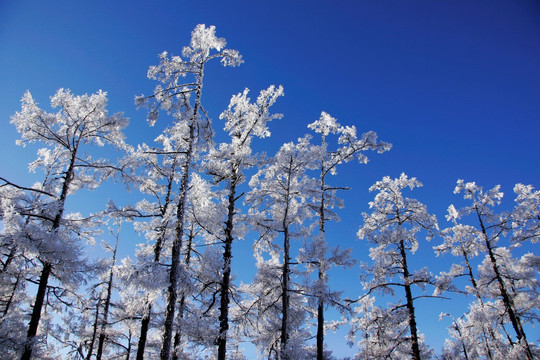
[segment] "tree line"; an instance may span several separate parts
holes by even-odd
[[[338,326],[347,326],[349,343],[357,349],[356,359],[538,359],[540,348],[526,335],[526,326],[538,322],[538,273],[540,258],[534,254],[515,251],[523,244],[535,243],[540,235],[540,193],[530,185],[515,185],[515,206],[510,212],[497,209],[504,196],[499,186],[486,190],[473,182],[458,181],[454,191],[468,204],[460,208],[450,205],[446,218],[453,226],[440,229],[436,217],[420,202],[405,193],[423,185],[417,179],[403,174],[397,178],[384,177],[369,189],[375,194],[359,224],[358,238],[370,243],[370,262],[359,264],[363,293],[352,299],[330,285],[331,268],[354,268],[351,249],[342,249],[327,232],[327,222],[337,221],[344,202],[338,195],[349,188],[331,183],[345,162],[367,163],[367,152],[384,153],[392,148],[371,131],[358,135],[356,127],[342,125],[326,112],[308,126],[309,134],[282,145],[272,157],[252,151],[252,143],[270,137],[269,123],[283,118],[270,110],[283,94],[283,87],[271,85],[251,100],[248,89],[231,97],[228,108],[219,115],[226,141],[216,144],[212,124],[204,107],[203,90],[206,63],[219,60],[225,68],[243,63],[240,52],[226,48],[225,40],[216,36],[214,26],[197,25],[180,57],[161,53],[158,65],[149,67],[148,77],[158,82],[152,94],[136,96],[136,106],[146,109],[150,126],[166,117],[167,126],[152,144],[128,145],[123,132],[129,122],[121,113],[108,114],[106,92],[78,96],[62,88],[51,99],[52,113],[41,109],[28,91],[23,97],[21,110],[10,118],[20,135],[19,146],[37,142],[42,147],[29,169],[41,177],[36,184],[16,184],[6,176],[0,178],[0,353],[4,359],[246,359],[241,348],[246,341],[254,344],[261,358],[286,360],[305,359],[335,359],[325,340],[325,333]],[[440,315],[453,319],[443,351],[437,354],[426,343],[417,322],[418,299],[451,297],[464,295],[470,302],[466,313]],[[97,213],[84,215],[66,210],[84,206],[68,203],[76,191],[98,187],[106,181],[121,182],[134,191],[132,204],[122,204],[113,198]],[[438,274],[410,265],[410,258],[426,239],[433,239],[437,255],[449,253],[457,259],[448,271]],[[251,282],[238,284],[232,269],[236,241],[246,238],[251,240],[256,272]],[[118,246],[125,226],[131,226],[147,240],[136,247],[134,258],[117,259]],[[85,243],[98,243],[107,255],[97,260],[87,258]],[[327,321],[324,316],[330,307],[342,313],[341,321]],[[111,158],[99,158],[104,146]]]

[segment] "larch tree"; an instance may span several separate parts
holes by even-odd
[[[422,185],[416,178],[410,178],[403,174],[398,178],[394,179],[386,177],[375,183],[369,191],[377,191],[375,198],[369,205],[372,210],[371,214],[363,213],[364,222],[358,232],[359,239],[365,239],[374,245],[370,250],[370,257],[374,263],[370,266],[365,266],[367,282],[363,285],[368,291],[365,297],[377,291],[389,295],[395,295],[395,288],[403,289],[405,304],[391,305],[389,311],[384,316],[394,323],[395,328],[388,327],[397,337],[387,337],[386,341],[392,341],[394,345],[387,347],[390,353],[378,355],[382,358],[392,356],[392,352],[397,349],[397,345],[406,341],[410,346],[409,351],[399,356],[410,356],[416,360],[420,360],[422,356],[429,356],[429,351],[423,346],[417,324],[416,317],[415,300],[429,295],[416,294],[412,291],[414,287],[426,288],[425,286],[434,282],[433,276],[425,269],[414,270],[410,263],[410,255],[417,251],[419,244],[418,236],[421,231],[425,231],[428,239],[438,230],[437,222],[435,216],[428,213],[426,206],[415,199],[408,198],[403,196],[403,190],[407,188],[413,189]],[[374,333],[364,331],[362,335],[368,336]]]
[[[153,126],[161,109],[173,115],[175,124],[176,136],[179,140],[179,148],[174,150],[184,154],[181,166],[181,176],[179,193],[176,208],[176,227],[172,247],[171,262],[163,338],[160,356],[161,360],[170,360],[176,306],[178,298],[178,281],[180,269],[180,256],[184,234],[184,227],[185,209],[188,192],[189,179],[195,153],[196,146],[209,140],[203,138],[209,125],[202,107],[202,95],[205,67],[208,62],[219,57],[224,66],[238,66],[242,61],[238,51],[225,49],[226,39],[216,37],[214,26],[207,27],[201,24],[196,26],[192,34],[190,46],[184,47],[182,52],[185,60],[178,56],[168,57],[166,51],[160,55],[160,64],[156,66],[151,66],[148,72],[148,77],[162,83],[155,88],[153,95],[136,97],[137,106],[148,106],[150,110],[148,116],[149,123]],[[190,78],[183,82],[186,77]]]
[[[298,139],[297,143],[292,142],[284,144],[275,156],[251,178],[249,183],[252,189],[247,195],[246,202],[250,207],[249,213],[253,225],[262,236],[254,246],[258,269],[254,282],[247,290],[254,297],[244,306],[251,309],[256,309],[258,319],[254,323],[260,321],[256,342],[262,350],[281,360],[306,358],[303,352],[305,347],[304,321],[305,311],[299,308],[303,300],[298,297],[302,290],[299,286],[295,286],[291,278],[293,261],[291,250],[291,240],[307,235],[310,231],[306,221],[314,216],[310,203],[316,187],[316,180],[306,175],[306,170],[314,168],[314,155],[308,136]],[[262,253],[270,257],[267,261]],[[264,321],[260,317],[268,317]],[[280,316],[279,322],[275,316]]]
[[[80,240],[85,239],[93,241],[92,229],[93,218],[85,219],[79,214],[65,214],[66,202],[68,196],[83,188],[94,189],[104,180],[121,170],[105,161],[93,159],[91,155],[91,145],[102,146],[106,144],[125,149],[123,130],[129,121],[120,114],[109,115],[107,109],[107,97],[105,92],[100,91],[91,95],[74,96],[69,90],[60,89],[51,99],[51,107],[60,109],[55,113],[47,113],[39,107],[28,91],[22,99],[22,109],[13,116],[11,121],[16,127],[21,136],[17,143],[23,145],[36,142],[46,146],[39,150],[39,158],[31,165],[31,169],[43,168],[45,172],[45,181],[23,189],[29,193],[40,194],[40,199],[35,199],[31,207],[12,208],[19,218],[18,223],[11,223],[8,227],[16,237],[16,246],[24,247],[27,254],[32,254],[37,260],[35,265],[40,269],[24,346],[21,360],[31,359],[51,276],[64,286],[76,285],[83,277],[85,265],[81,255]]]
[[[442,313],[453,318],[453,322],[450,329],[458,343],[456,344],[448,340],[445,346],[449,349],[455,347],[454,353],[459,352],[466,357],[483,356],[488,359],[493,359],[495,353],[500,351],[499,340],[494,329],[497,325],[496,321],[468,321],[481,316],[485,319],[489,318],[490,309],[487,305],[478,284],[478,279],[475,273],[473,259],[483,252],[483,239],[480,232],[471,226],[458,223],[459,213],[452,204],[448,209],[447,220],[453,222],[454,226],[441,231],[443,243],[434,247],[437,256],[448,253],[463,259],[460,263],[454,263],[449,271],[441,273],[438,279],[437,293],[448,290],[453,291],[463,291],[474,296],[475,302],[471,304],[471,312],[455,320],[450,314]],[[465,277],[470,285],[463,290],[455,289],[453,285],[454,280]]]
[[[515,202],[516,204],[512,212],[511,225],[511,241],[514,246],[520,246],[522,243],[527,242],[536,243],[540,238],[540,190],[535,190],[532,185],[519,184],[514,185],[514,191],[516,194]]]
[[[124,217],[134,220],[134,228],[147,239],[147,243],[140,244],[136,252],[136,263],[126,262],[122,268],[123,279],[130,291],[123,291],[124,296],[131,297],[131,309],[141,314],[136,360],[144,359],[148,336],[151,326],[153,303],[159,298],[164,280],[166,269],[163,265],[163,260],[170,252],[171,240],[174,236],[176,221],[175,214],[177,199],[176,185],[180,177],[179,170],[184,155],[180,152],[176,151],[179,146],[175,127],[169,127],[154,141],[161,145],[152,147],[144,143],[128,155],[126,161],[134,170],[135,175],[131,177],[132,183],[145,198],[141,200],[134,206],[125,206],[119,209],[111,203],[109,211]],[[139,305],[138,309],[134,308],[135,303]]]
[[[336,196],[337,190],[346,190],[346,187],[335,187],[327,183],[328,175],[336,175],[339,166],[354,159],[363,164],[368,163],[368,157],[363,153],[369,149],[381,153],[391,149],[390,143],[378,141],[376,133],[371,131],[363,134],[358,139],[356,127],[352,126],[341,126],[334,117],[323,111],[318,120],[308,125],[309,129],[320,135],[320,143],[314,153],[319,173],[319,194],[313,205],[315,211],[319,219],[318,236],[313,237],[313,242],[306,250],[305,256],[308,263],[316,265],[318,279],[315,285],[317,302],[317,333],[316,337],[317,355],[317,360],[324,360],[324,335],[325,327],[324,314],[325,308],[330,300],[335,303],[336,293],[331,293],[328,288],[328,278],[327,273],[331,266],[347,266],[351,264],[346,251],[341,251],[337,248],[331,251],[327,245],[325,223],[330,220],[339,221],[339,217],[333,209],[337,207],[343,207],[343,201]],[[328,139],[329,135],[337,137],[335,141]]]
[[[512,213],[496,212],[492,209],[501,202],[503,195],[498,185],[487,191],[473,182],[466,182],[458,180],[454,193],[463,193],[464,199],[469,200],[469,205],[458,210],[459,217],[471,216],[477,220],[477,228],[473,229],[481,236],[483,244],[483,251],[486,255],[485,259],[480,268],[479,279],[479,287],[484,289],[487,295],[500,301],[502,312],[513,330],[517,341],[512,340],[509,336],[509,341],[512,347],[512,352],[521,352],[521,356],[528,359],[533,359],[533,351],[527,340],[523,325],[523,318],[530,312],[530,301],[536,298],[537,286],[529,282],[537,279],[533,276],[520,272],[508,249],[499,245],[501,241],[514,224],[514,237],[518,237],[522,235],[515,225],[521,222],[520,218],[526,223],[526,216],[520,217],[518,214],[534,214],[534,210],[529,212],[519,207],[520,199],[516,210]],[[526,255],[521,259],[527,262],[534,263],[534,254]],[[519,290],[520,284],[534,292]],[[520,194],[518,189],[518,200]],[[533,235],[531,239],[536,239]]]
[[[245,193],[238,194],[238,188],[245,180],[244,171],[256,165],[256,160],[252,154],[251,145],[253,137],[264,138],[270,136],[267,124],[274,119],[281,118],[281,114],[270,114],[269,108],[274,104],[278,97],[283,95],[283,88],[271,85],[268,89],[261,91],[255,102],[251,103],[248,95],[249,89],[232,97],[228,109],[221,114],[220,118],[225,120],[225,129],[231,138],[230,143],[223,143],[210,151],[205,167],[215,183],[225,182],[226,200],[222,206],[226,206],[226,218],[221,220],[223,227],[217,235],[218,241],[223,244],[223,253],[222,258],[223,266],[220,283],[219,335],[217,341],[218,350],[217,355],[218,360],[225,360],[227,352],[227,341],[229,326],[229,311],[231,280],[232,247],[234,239],[243,237],[247,229],[245,225],[239,228],[240,218],[240,210],[237,202]]]

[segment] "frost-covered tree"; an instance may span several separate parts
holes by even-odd
[[[155,88],[153,95],[147,96],[140,96],[136,98],[136,103],[140,106],[148,106],[150,110],[148,117],[149,124],[155,124],[160,109],[174,115],[174,135],[178,140],[179,147],[174,150],[184,154],[181,166],[182,172],[176,212],[176,227],[172,247],[167,304],[163,334],[163,341],[160,358],[166,360],[170,359],[175,309],[178,298],[178,281],[180,269],[180,255],[184,233],[184,226],[185,210],[190,173],[197,145],[202,145],[210,139],[204,138],[209,125],[202,107],[202,95],[204,72],[206,63],[215,58],[220,58],[223,66],[236,66],[242,62],[241,57],[237,51],[225,49],[226,39],[216,37],[214,26],[197,25],[192,34],[190,46],[184,47],[182,52],[184,59],[179,56],[168,57],[166,51],[160,55],[160,64],[156,66],[151,66],[148,72],[148,77],[162,83]]]
[[[383,358],[392,356],[393,352],[397,351],[398,356],[410,356],[414,359],[418,360],[423,356],[428,356],[429,352],[422,343],[416,321],[415,300],[428,296],[422,294],[416,295],[412,292],[414,287],[424,288],[435,281],[426,268],[415,271],[409,263],[409,256],[418,250],[419,243],[418,236],[421,231],[426,231],[428,240],[438,228],[435,216],[428,213],[425,205],[414,199],[403,197],[403,190],[407,188],[413,189],[422,185],[416,178],[408,178],[404,173],[399,178],[393,179],[386,177],[374,184],[369,190],[378,192],[373,201],[368,204],[372,210],[371,214],[363,213],[364,223],[358,231],[358,237],[375,245],[369,249],[373,264],[365,267],[367,281],[363,285],[368,291],[366,295],[376,292],[394,296],[396,287],[402,289],[405,302],[392,305],[381,315],[387,331],[383,333],[364,325],[352,328],[352,331],[360,331],[363,338],[368,337],[359,345],[366,346],[372,342],[378,343],[377,336],[383,336],[384,346],[376,345],[389,352],[379,354],[374,358]],[[405,342],[410,345],[408,351],[399,355],[401,348],[400,344]],[[373,326],[380,326],[379,321],[373,321]]]
[[[270,114],[269,109],[274,104],[278,97],[283,95],[283,88],[271,85],[268,89],[261,91],[255,102],[251,103],[248,95],[249,89],[232,97],[228,109],[221,114],[220,118],[225,120],[225,128],[231,139],[230,143],[221,143],[208,154],[205,166],[207,172],[212,176],[214,183],[225,183],[224,190],[226,200],[221,205],[226,208],[224,219],[212,219],[216,223],[224,225],[211,234],[219,243],[223,244],[222,262],[223,266],[219,283],[219,297],[220,301],[219,316],[219,332],[217,340],[218,351],[216,356],[220,360],[225,360],[227,352],[227,342],[229,326],[229,309],[231,285],[231,272],[232,246],[235,239],[242,238],[248,229],[240,216],[240,209],[237,203],[244,193],[238,194],[238,188],[245,180],[245,171],[256,164],[256,158],[252,155],[251,144],[253,137],[264,138],[270,136],[267,124],[274,119],[281,118],[281,114]]]
[[[117,304],[113,300],[113,293],[116,289],[116,271],[115,264],[120,230],[111,233],[115,238],[115,244],[111,246],[104,239],[101,246],[112,257],[98,259],[92,262],[88,278],[90,283],[87,287],[76,294],[72,294],[64,299],[61,311],[61,320],[50,325],[50,336],[59,344],[57,353],[64,354],[69,354],[70,358],[85,360],[106,358],[113,359],[112,354],[119,354],[118,345],[122,336],[116,328],[123,319],[116,316],[114,310]]]
[[[184,155],[177,150],[180,146],[173,124],[154,140],[160,145],[152,147],[144,143],[140,145],[128,155],[125,161],[130,167],[134,168],[134,173],[130,179],[131,185],[137,188],[144,198],[133,206],[126,206],[119,210],[112,202],[109,211],[120,216],[135,220],[134,225],[135,229],[146,238],[147,242],[139,245],[136,254],[136,262],[125,262],[122,268],[122,277],[126,287],[123,295],[131,298],[131,310],[141,315],[136,360],[142,360],[144,357],[148,336],[150,330],[154,303],[160,296],[166,275],[166,268],[163,261],[170,253],[171,240],[174,236],[176,221],[175,217],[177,201],[176,185],[180,177],[179,169]]]
[[[252,177],[249,183],[252,189],[247,195],[246,202],[250,207],[249,214],[253,224],[261,236],[254,246],[258,270],[253,283],[246,290],[254,297],[244,306],[256,310],[256,317],[260,327],[256,330],[257,334],[253,341],[260,347],[261,351],[280,359],[299,359],[307,357],[303,352],[305,339],[304,311],[299,307],[302,301],[298,296],[301,289],[293,283],[291,277],[293,258],[291,254],[291,240],[308,234],[310,230],[305,224],[308,219],[314,216],[310,203],[317,185],[316,180],[306,175],[306,170],[314,167],[314,157],[308,136],[298,139],[297,143],[285,143],[271,161]],[[262,257],[265,252],[269,259]],[[291,300],[295,302],[294,307]]]
[[[474,295],[475,301],[471,306],[471,312],[457,319],[453,319],[453,323],[450,329],[453,338],[457,340],[458,344],[454,344],[449,339],[446,344],[447,350],[454,347],[453,353],[460,352],[466,357],[484,356],[489,359],[493,359],[494,353],[500,348],[494,327],[498,326],[496,321],[486,321],[489,317],[490,307],[482,296],[474,270],[473,258],[483,252],[483,239],[480,233],[472,226],[458,223],[459,213],[452,204],[448,209],[447,220],[453,222],[454,226],[440,231],[444,242],[434,248],[438,256],[448,252],[457,257],[462,257],[462,263],[453,264],[447,273],[442,273],[438,280],[438,288],[436,292],[447,290],[455,290],[452,285],[453,280],[465,276],[471,285],[466,287],[465,292]],[[483,313],[484,320],[476,322],[470,321],[479,318],[479,313]]]
[[[512,233],[511,242],[517,246],[526,241],[536,243],[540,237],[540,190],[534,190],[533,185],[516,184],[513,191],[516,193],[515,206],[512,213],[511,223]]]
[[[481,237],[483,250],[486,256],[479,269],[479,275],[478,286],[485,295],[497,301],[500,305],[500,314],[504,316],[503,324],[509,322],[518,341],[513,340],[508,336],[512,353],[516,354],[520,351],[522,357],[533,360],[533,350],[527,340],[523,325],[524,320],[530,321],[536,316],[530,311],[537,306],[537,294],[538,284],[534,272],[531,275],[531,265],[537,263],[537,257],[532,254],[527,254],[517,261],[513,257],[507,248],[499,245],[506,233],[514,227],[514,238],[528,238],[535,239],[538,235],[531,235],[522,236],[531,228],[525,227],[526,231],[521,233],[516,224],[527,223],[535,212],[534,206],[528,210],[525,204],[526,192],[530,193],[533,189],[518,190],[517,207],[513,213],[496,213],[493,208],[500,203],[503,196],[499,185],[487,191],[473,182],[466,183],[462,180],[458,180],[454,193],[464,193],[464,198],[471,203],[460,209],[456,216],[463,217],[470,215],[477,220],[477,228],[470,229]],[[528,267],[520,264],[527,263]],[[534,221],[532,227],[534,229]]]
[[[2,236],[2,242],[8,241],[15,250],[24,252],[26,257],[36,257],[32,262],[33,269],[39,272],[36,293],[31,310],[23,353],[21,359],[30,359],[37,342],[38,329],[51,277],[65,287],[75,287],[81,280],[86,267],[82,258],[80,240],[84,239],[93,240],[92,232],[89,228],[94,220],[84,218],[79,214],[66,214],[65,209],[68,196],[83,188],[93,189],[119,169],[103,160],[93,159],[91,155],[91,145],[102,146],[106,144],[125,149],[123,129],[129,122],[119,114],[109,115],[107,109],[107,97],[105,92],[100,91],[91,95],[74,96],[69,90],[60,89],[51,99],[51,107],[60,109],[55,113],[48,113],[40,109],[28,91],[23,97],[21,111],[16,113],[11,120],[21,135],[20,146],[36,142],[46,146],[38,151],[39,158],[29,166],[33,171],[41,167],[45,173],[45,180],[30,187],[18,186],[5,181],[11,187],[25,192],[18,199],[2,197],[4,229]]]
[[[334,118],[324,111],[318,120],[308,125],[309,129],[320,135],[320,143],[313,152],[319,176],[318,196],[314,202],[313,207],[319,219],[319,234],[313,238],[313,243],[307,246],[305,256],[307,262],[316,265],[318,279],[315,288],[315,293],[317,300],[317,334],[316,339],[318,360],[323,360],[324,354],[324,311],[329,302],[336,302],[337,293],[330,291],[327,286],[328,278],[327,273],[331,266],[346,266],[352,263],[348,258],[348,251],[340,251],[339,248],[330,249],[326,241],[326,234],[325,223],[330,220],[339,221],[339,217],[333,209],[337,207],[343,207],[343,201],[336,196],[336,191],[348,188],[330,186],[327,181],[328,175],[336,175],[338,166],[355,159],[362,164],[368,163],[368,159],[364,152],[368,150],[374,150],[381,153],[390,149],[391,145],[387,143],[378,141],[376,133],[371,131],[363,134],[358,138],[356,128],[352,126],[343,126]],[[328,139],[329,135],[337,137],[335,141]]]

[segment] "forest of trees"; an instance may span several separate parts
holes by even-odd
[[[461,207],[449,205],[445,223],[439,223],[424,203],[410,197],[411,190],[423,186],[418,179],[403,174],[398,178],[385,177],[369,188],[373,196],[367,213],[358,214],[358,240],[370,243],[369,262],[360,264],[327,233],[328,223],[337,221],[345,206],[341,196],[351,184],[341,184],[336,170],[350,161],[365,165],[369,155],[389,151],[392,146],[370,131],[359,134],[354,126],[342,125],[325,111],[306,130],[307,134],[267,155],[254,152],[251,144],[269,137],[271,124],[283,117],[271,109],[283,94],[283,87],[272,85],[255,95],[247,89],[234,96],[214,124],[209,120],[203,95],[206,63],[216,60],[226,67],[243,63],[240,52],[226,48],[225,40],[216,36],[214,26],[198,25],[192,32],[191,42],[179,55],[159,54],[159,64],[149,68],[148,77],[158,83],[152,93],[135,97],[137,107],[146,109],[148,124],[165,123],[164,131],[151,143],[129,144],[123,133],[129,122],[122,114],[108,113],[106,92],[78,96],[63,88],[51,97],[51,112],[41,109],[28,91],[23,97],[21,110],[10,118],[20,135],[19,146],[35,143],[41,148],[29,168],[40,180],[34,184],[13,183],[8,173],[0,174],[0,359],[164,359],[247,359],[242,350],[245,343],[252,343],[262,359],[336,359],[324,336],[335,327],[345,327],[358,359],[538,359],[540,352],[533,326],[538,322],[540,301],[538,275],[540,256],[522,250],[540,238],[540,192],[530,185],[516,184],[513,209],[501,211],[502,189],[484,189],[475,183],[458,180],[454,192]],[[465,313],[440,313],[453,320],[442,352],[431,349],[416,318],[430,299],[464,296],[469,304]],[[100,212],[85,214],[84,204],[71,201],[77,191],[93,190],[108,181],[124,184],[130,203],[112,193]],[[410,258],[419,248],[431,246],[436,255],[453,254],[455,263],[443,273],[431,273],[427,263],[411,267]],[[232,265],[247,259],[232,255],[239,239],[250,240],[256,272],[250,282],[237,282]],[[330,285],[331,269],[338,267],[354,273],[365,289],[352,298]],[[145,241],[133,247],[132,257],[118,258],[118,245],[126,228],[133,228]],[[339,321],[324,318],[329,309],[341,313]],[[99,247],[101,257],[88,256]]]

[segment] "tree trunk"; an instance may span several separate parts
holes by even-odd
[[[218,360],[226,360],[227,344],[227,334],[229,327],[229,295],[230,287],[231,265],[232,256],[233,230],[233,222],[235,210],[236,183],[237,181],[235,168],[233,170],[233,176],[230,181],[230,185],[228,201],[228,213],[225,230],[225,240],[223,256],[223,272],[220,293],[220,314],[219,316],[220,330],[217,342],[218,342]]]
[[[466,264],[469,278],[475,292],[476,297],[483,310],[484,308],[484,304],[475,278],[473,272],[466,250],[462,249],[462,253]],[[488,340],[488,335],[486,334],[486,330],[484,324],[482,324],[483,341],[488,359],[492,359],[493,357],[491,350],[491,346]],[[492,328],[488,327],[488,331],[490,335],[491,340],[494,340],[495,340],[495,335]],[[493,341],[494,345],[495,341]]]
[[[5,303],[5,304],[1,318],[2,318],[6,317],[17,291],[17,289],[19,285],[22,274],[22,272],[18,272],[20,273],[17,273],[17,276],[13,285],[13,289],[11,293]]]
[[[189,182],[189,174],[191,166],[195,136],[195,130],[200,104],[202,89],[202,83],[204,71],[204,61],[199,66],[195,104],[189,126],[190,131],[189,135],[188,144],[181,182],[176,216],[177,220],[175,237],[173,242],[172,251],[171,267],[170,271],[168,293],[163,336],[163,341],[160,356],[160,360],[169,360],[171,353],[171,346],[175,313],[175,308],[178,296],[178,278],[180,267],[180,253],[182,245],[182,240],[184,232],[185,204],[187,199],[187,195]]]
[[[476,206],[475,208],[484,238],[486,247],[499,288],[503,301],[503,303],[510,319],[519,343],[525,347],[527,360],[532,360],[533,356],[521,324],[521,321],[516,311],[515,305],[507,290],[494,254],[494,252],[481,216]]]
[[[324,360],[324,301],[320,296],[318,300],[317,317],[317,333],[316,337],[317,355],[317,360]],[[319,280],[321,280],[322,272],[319,272]]]
[[[44,303],[48,280],[51,273],[52,267],[50,263],[47,262],[43,264],[43,268],[41,273],[36,297],[27,334],[27,339],[21,359],[22,360],[30,360],[32,352],[33,344],[34,337],[36,336],[39,323],[41,315],[41,311]]]
[[[284,249],[282,283],[282,313],[281,336],[281,360],[289,360],[287,345],[288,340],[289,336],[288,329],[288,321],[290,303],[289,292],[290,268],[289,270],[290,256],[289,252],[290,248],[289,237],[288,231],[288,227],[284,227]]]
[[[405,248],[403,239],[400,241],[400,246],[399,246],[402,259],[405,293],[406,291],[406,298],[407,304],[406,304],[409,314],[409,324],[411,335],[411,345],[412,355],[414,360],[421,360],[420,355],[419,342],[417,332],[417,326],[415,316],[415,311],[411,289],[409,281],[409,274],[406,255]]]
[[[21,360],[30,360],[32,352],[34,338],[36,336],[41,316],[41,311],[43,307],[49,278],[52,271],[52,264],[46,260],[43,264],[43,268],[41,273],[37,292],[27,333],[27,338]],[[58,211],[52,223],[50,232],[54,235],[58,230],[62,219],[65,206],[65,202],[69,191],[70,185],[75,176],[74,171],[74,167],[77,155],[78,144],[74,149],[71,155],[70,163],[65,175],[59,200],[59,204]]]
[[[152,308],[152,304],[147,296],[147,298],[143,315],[141,322],[140,334],[137,349],[136,360],[143,360],[151,316]],[[166,214],[171,203],[170,199],[172,191],[172,186],[174,182],[174,174],[176,167],[176,156],[171,166],[171,171],[168,179],[166,196],[163,207],[161,210],[162,221]],[[160,229],[161,233],[158,237],[154,246],[154,263],[158,264],[160,259],[161,252],[167,228],[166,224]]]
[[[290,261],[290,245],[288,219],[288,213],[290,202],[290,187],[292,172],[293,159],[291,156],[289,163],[286,189],[285,204],[285,209],[282,223],[282,227],[284,235],[283,256],[282,290],[282,313],[281,336],[281,360],[289,360],[287,345],[289,336],[289,330],[288,326],[289,320],[290,295],[289,294],[290,268],[289,269]]]
[[[107,290],[105,302],[104,306],[103,321],[101,325],[100,335],[98,341],[98,348],[96,356],[96,360],[101,360],[103,351],[104,344],[106,336],[105,332],[108,325],[108,319],[109,311],[111,300],[113,284],[114,268],[115,263],[118,244],[118,235],[117,235],[115,248],[114,249],[111,268],[107,285]]]
[[[147,339],[147,334],[149,329],[149,325],[151,316],[152,304],[147,301],[143,316],[141,322],[140,334],[137,349],[136,360],[144,360],[144,355],[145,347]]]
[[[193,240],[195,236],[193,223],[188,237],[188,242],[186,252],[185,261],[183,261],[188,269],[190,265],[192,246]],[[181,341],[181,324],[177,327],[174,338],[172,356],[172,360],[178,360],[178,352]],[[179,311],[178,315],[179,319],[183,319],[184,315],[185,304],[186,296],[184,292],[180,298],[179,305]]]
[[[317,333],[316,338],[317,360],[324,360],[324,301],[321,295],[319,295],[317,313]],[[321,166],[320,185],[321,195],[319,211],[319,228],[320,236],[325,237],[325,172],[324,161]],[[325,275],[321,262],[324,259],[319,259],[318,270],[318,277],[320,282],[325,279]],[[325,144],[325,139],[323,135],[322,141],[323,147]]]
[[[86,358],[86,360],[90,360],[92,356],[93,352],[93,349],[97,334],[98,325],[99,321],[99,311],[101,303],[101,297],[100,297],[96,306],[96,313],[94,322],[93,327],[93,331],[89,349]]]

